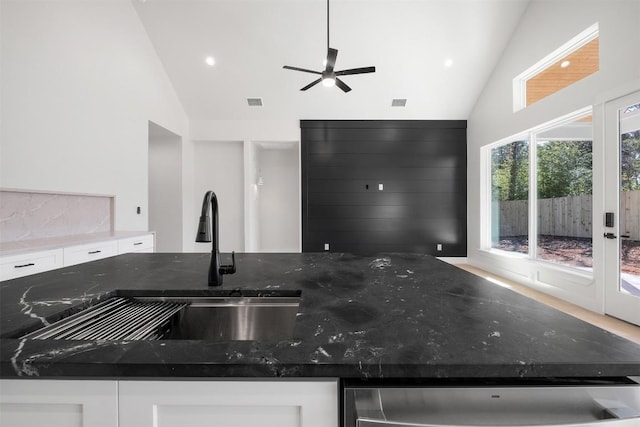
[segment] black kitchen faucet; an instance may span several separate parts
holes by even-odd
[[[223,283],[223,275],[228,274],[232,274],[236,272],[235,257],[235,252],[232,252],[232,265],[220,265],[218,222],[218,204],[216,194],[212,191],[207,191],[204,196],[197,234],[195,242],[212,242],[212,251],[208,277],[208,286],[221,286]],[[209,215],[210,208],[211,210],[212,220],[210,220]]]

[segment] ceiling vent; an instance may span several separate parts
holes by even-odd
[[[406,105],[407,99],[392,99],[392,103],[391,106],[394,107],[405,107]]]
[[[253,107],[259,107],[263,106],[263,103],[262,98],[247,98],[247,100],[248,106]]]

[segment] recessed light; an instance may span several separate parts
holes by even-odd
[[[209,66],[214,66],[215,64],[215,59],[211,56],[207,56],[205,59],[205,63]]]
[[[444,62],[445,67],[451,67],[453,64],[453,59],[449,58],[447,58]]]
[[[566,68],[570,65],[570,61],[566,60],[564,61],[560,64],[561,68]]]

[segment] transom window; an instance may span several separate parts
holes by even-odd
[[[514,79],[514,111],[520,110],[581,80],[599,71],[599,35],[598,24],[595,24],[577,36],[522,73]]]

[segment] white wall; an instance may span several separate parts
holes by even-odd
[[[115,195],[115,228],[121,230],[147,230],[147,174],[148,120],[153,121],[181,136],[188,137],[187,117],[134,9],[129,1],[59,1],[3,0],[1,4],[0,27],[2,73],[0,77],[0,90],[2,94],[0,141],[0,186],[12,188]],[[136,206],[142,207],[142,215],[136,215]]]
[[[183,203],[182,188],[182,143],[181,138],[150,122],[149,143],[149,181],[148,206],[149,230],[155,231],[155,244],[156,252],[181,252],[183,243],[183,225],[182,208]]]
[[[260,228],[258,206],[258,200],[259,194],[257,185],[258,149],[257,143],[250,141],[244,141],[244,186],[245,202],[244,207],[245,211],[245,252],[259,252]]]
[[[601,135],[603,127],[602,102],[622,95],[640,87],[640,32],[640,2],[623,0],[532,0],[503,55],[477,102],[468,120],[468,159],[479,159],[481,147],[536,126],[589,105],[594,105],[594,218],[598,218],[603,199],[602,166],[604,147]],[[468,168],[468,257],[470,263],[497,273],[538,286],[545,291],[594,310],[602,311],[602,279],[598,270],[602,270],[602,241],[594,238],[594,276],[597,280],[586,283],[582,278],[545,268],[517,259],[498,258],[480,249],[480,194],[482,190],[480,183],[480,165],[478,161],[469,161]],[[516,113],[513,112],[512,79],[597,21],[600,29],[600,71]],[[555,283],[551,287],[535,282],[541,273]]]
[[[296,141],[300,139],[300,125],[299,118],[296,117],[289,120],[190,120],[190,134],[193,140],[218,140],[222,141],[237,140],[262,141]]]
[[[221,252],[243,252],[245,244],[244,229],[244,160],[243,143],[239,141],[198,141],[193,143],[193,163],[189,166],[193,171],[193,197],[191,203],[194,214],[192,218],[185,218],[185,224],[193,224],[192,230],[185,230],[185,245],[184,250],[188,252],[206,252],[211,251],[211,243],[198,243],[194,242],[204,194],[209,190],[215,191],[217,197],[219,209],[219,248]],[[224,259],[223,263],[228,264]]]

